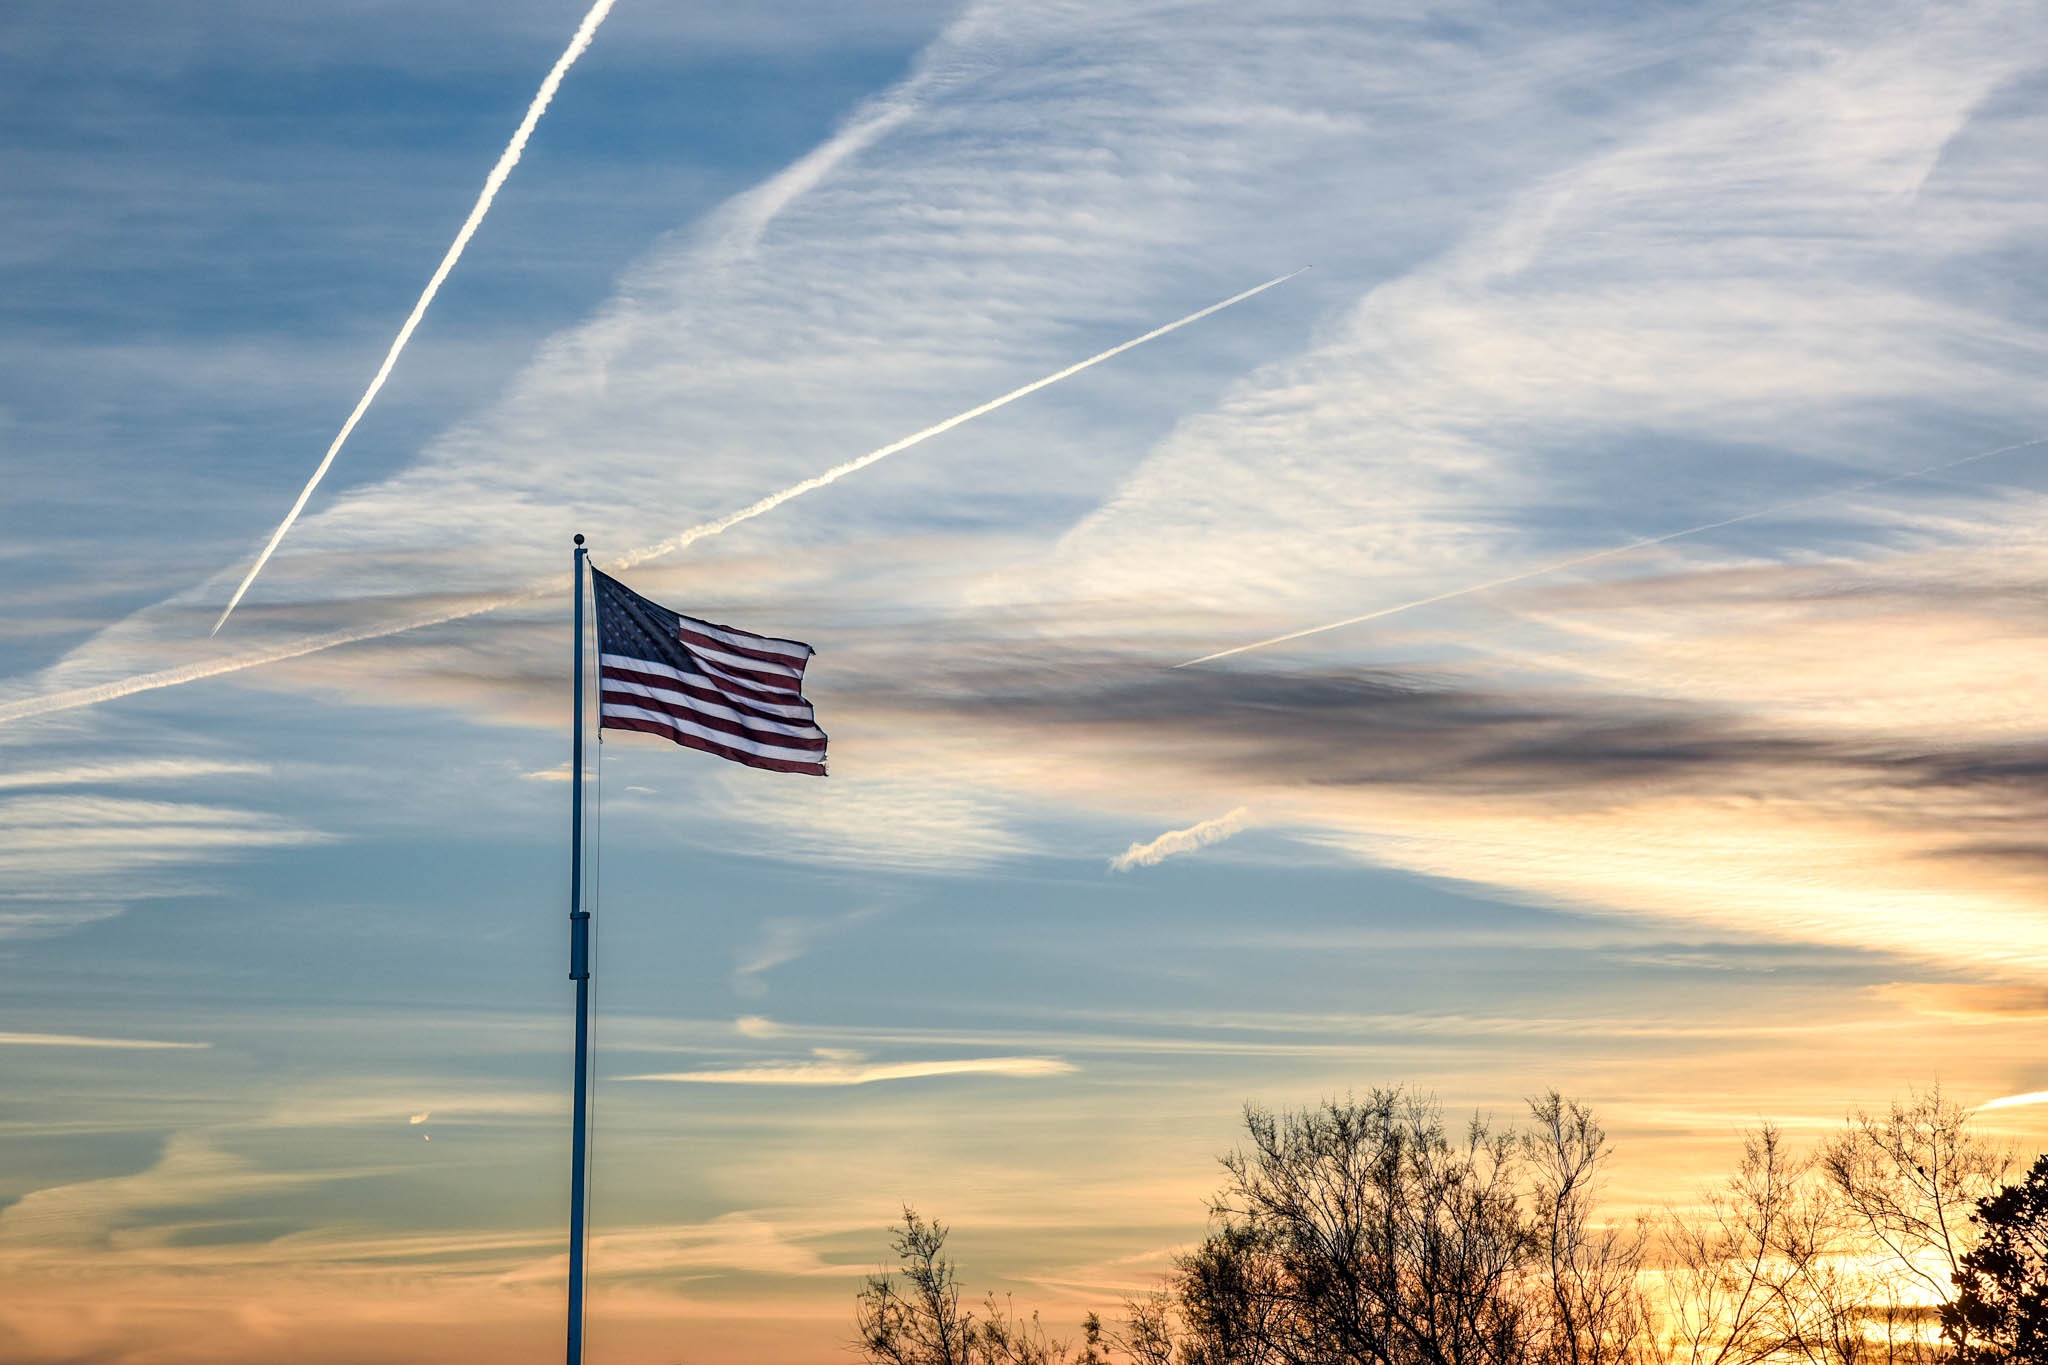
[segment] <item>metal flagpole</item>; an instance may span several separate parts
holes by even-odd
[[[570,978],[576,982],[575,1044],[569,1258],[567,1365],[581,1365],[584,1306],[584,1282],[587,1104],[589,1061],[589,913],[582,908],[583,823],[584,635],[584,569],[587,556],[583,534],[574,536],[574,716],[572,750],[572,832],[570,906]]]

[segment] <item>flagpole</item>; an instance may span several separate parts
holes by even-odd
[[[570,912],[570,978],[576,982],[576,1007],[569,1254],[567,1365],[581,1365],[584,1309],[587,1102],[589,1071],[589,913],[582,908],[583,859],[584,599],[585,537],[579,533],[574,536],[574,714],[571,767],[572,789]]]

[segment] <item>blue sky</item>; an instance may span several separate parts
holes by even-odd
[[[581,9],[521,4],[16,6],[0,23],[0,135],[10,181],[0,252],[0,463],[12,516],[0,652],[1,1262],[36,1294],[0,1309],[10,1357],[254,1361],[321,1325],[323,1359],[535,1358],[554,1345],[566,1144],[567,594],[476,610],[563,569],[577,530],[604,565],[1277,274],[1308,274],[625,577],[675,609],[818,645],[810,687],[834,750],[824,783],[750,772],[629,736],[603,747],[594,1345],[621,1361],[839,1359],[852,1291],[904,1199],[953,1223],[969,1274],[1073,1317],[1142,1284],[1193,1237],[1239,1109],[1405,1081],[1498,1113],[1553,1085],[1593,1102],[1622,1141],[1616,1208],[1687,1198],[1760,1114],[1807,1131],[1936,1079],[1968,1103],[2048,1088],[2032,1042],[2042,1019],[2039,526],[2048,446],[1865,486],[2048,434],[2040,396],[2044,12],[2038,4],[1737,6],[767,4],[736,12],[619,0],[333,474],[218,640],[206,630],[359,394]],[[64,710],[40,701],[167,670],[283,654],[327,634],[361,641]],[[1801,500],[1786,510],[1472,594],[1528,569]],[[1448,593],[1448,601],[1185,669],[1193,657]],[[2039,1108],[1998,1110],[2017,1141],[2039,1141]]]

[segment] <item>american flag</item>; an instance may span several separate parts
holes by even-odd
[[[618,581],[593,569],[599,660],[600,728],[641,731],[756,768],[824,776],[827,736],[815,723],[813,707],[801,694],[802,674],[814,650],[807,644],[759,635],[677,614],[631,591]]]

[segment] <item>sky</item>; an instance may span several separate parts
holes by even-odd
[[[1196,1239],[1247,1102],[1283,1107],[1398,1084],[1507,1121],[1551,1088],[1591,1103],[1613,1136],[1612,1211],[1684,1203],[1767,1117],[1804,1141],[1930,1084],[1967,1106],[2046,1090],[2046,578],[2048,5],[999,1],[615,5],[327,480],[218,636],[207,633],[357,400],[585,8],[552,0],[23,1],[0,14],[0,489],[0,967],[0,1357],[20,1362],[541,1361],[560,1351],[567,1195],[570,540],[673,609],[817,646],[806,682],[832,746],[829,779],[754,772],[636,735],[611,735],[589,760],[596,946],[590,1358],[657,1365],[846,1360],[854,1294],[904,1203],[949,1223],[967,1285],[1012,1291],[1061,1330],[1145,1287]],[[1164,324],[1305,266],[1295,278],[680,550],[640,552]],[[2011,1104],[1978,1122],[2024,1151],[2048,1148],[2048,1105]]]

